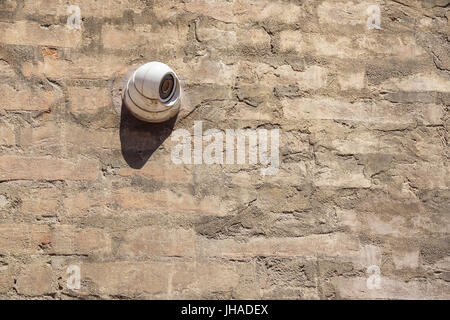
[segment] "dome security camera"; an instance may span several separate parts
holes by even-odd
[[[123,98],[126,106],[136,118],[148,122],[158,123],[163,122],[173,117],[179,112],[181,97],[181,89],[179,80],[175,72],[168,66],[160,62],[149,62],[139,67],[133,74],[129,80]]]

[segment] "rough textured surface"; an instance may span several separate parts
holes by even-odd
[[[53,299],[82,298],[258,298],[267,299],[450,298],[450,172],[449,159],[450,53],[449,0],[316,0],[184,0],[104,0],[0,0],[0,299],[30,298]],[[174,165],[171,160],[171,129],[192,129],[195,120],[202,120],[205,128],[281,128],[280,150],[282,162],[277,176],[261,176],[256,165]],[[156,59],[170,65],[182,78],[185,91],[183,109],[175,123],[154,126],[137,122],[124,109],[120,116],[114,109],[111,96],[112,84],[128,67]],[[81,6],[81,30],[70,30],[66,25],[68,4]],[[368,30],[366,9],[375,3],[381,7],[381,30]],[[70,290],[66,284],[68,265],[81,267],[81,290]],[[367,267],[374,265],[381,269],[380,287],[369,289]]]

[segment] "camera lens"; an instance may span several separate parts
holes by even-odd
[[[175,81],[173,75],[169,74],[168,74],[166,75],[165,75],[161,82],[159,90],[159,94],[161,99],[164,100],[168,99],[171,95],[174,88]]]

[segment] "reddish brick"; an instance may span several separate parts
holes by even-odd
[[[15,224],[0,224],[0,243],[2,244],[0,247],[0,253],[5,254],[31,254],[39,252],[41,250],[41,246],[45,246],[49,244],[51,239],[50,228],[46,225],[37,225]]]

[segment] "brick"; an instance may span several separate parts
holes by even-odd
[[[386,98],[390,101],[396,103],[402,102],[403,103],[426,103],[430,104],[435,103],[439,100],[437,92],[411,92],[398,91],[394,92],[386,93]]]
[[[52,25],[48,27],[45,27],[33,22],[27,21],[18,21],[13,23],[0,22],[0,27],[3,31],[0,36],[0,42],[7,44],[22,45],[37,45],[73,48],[80,46],[82,39],[82,33],[77,30],[72,30],[65,25]]]
[[[319,19],[319,23],[336,27],[337,29],[342,28],[342,25],[358,26],[362,27],[367,25],[367,20],[369,16],[367,13],[367,9],[372,5],[379,5],[382,11],[381,1],[360,1],[356,3],[349,1],[329,1],[329,0],[321,3],[317,8],[317,14]]]
[[[255,95],[273,95],[273,88],[276,86],[289,86],[296,85],[304,90],[312,89],[313,91],[327,86],[329,69],[314,65],[308,67],[303,71],[296,71],[289,65],[282,65],[275,69],[263,64],[250,64],[246,66],[241,64],[239,72],[244,72],[249,66],[253,69],[250,74],[247,75],[243,83],[252,83],[253,86],[257,86],[260,90],[255,92]]]
[[[318,123],[309,127],[312,134],[311,141],[318,146],[322,146],[328,149],[332,149],[342,155],[363,154],[400,154],[405,152],[405,147],[395,134],[382,134],[372,131],[343,128],[344,127],[331,123],[328,124]]]
[[[227,2],[200,0],[189,0],[185,5],[183,9],[187,11],[200,14],[211,17],[218,20],[226,22],[237,22],[241,23],[246,22],[259,22],[270,19],[285,23],[292,24],[299,21],[302,16],[302,10],[299,5],[292,3],[288,3],[281,1],[258,0],[246,1],[239,0]]]
[[[228,212],[228,208],[226,203],[222,199],[217,196],[213,195],[205,196],[204,198],[198,199],[190,194],[186,193],[175,193],[170,191],[165,193],[164,198],[166,202],[166,207],[165,211],[169,213],[186,212],[205,214],[212,215],[224,215]]]
[[[343,188],[370,188],[372,184],[370,179],[367,178],[364,173],[364,167],[359,165],[353,160],[345,160],[333,158],[325,159],[320,161],[320,165],[324,167],[316,167],[314,171],[314,185],[320,187]]]
[[[14,278],[12,273],[8,265],[4,266],[0,266],[0,294],[4,294],[8,292],[9,290],[13,288]]]
[[[140,192],[136,190],[129,188],[125,188],[118,190],[114,200],[123,210],[153,210],[158,211],[166,209],[169,205],[167,202],[167,197],[165,192],[147,193]]]
[[[400,91],[411,92],[427,92],[431,91],[444,92],[450,92],[450,80],[449,80],[438,75],[430,73],[431,74],[417,74],[407,77],[401,79],[395,78],[390,79],[381,84],[380,87],[384,90]]]
[[[87,130],[81,127],[73,125],[69,125],[64,128],[65,144],[69,146],[75,150],[83,150],[91,148],[94,149],[117,150],[121,148],[120,136],[117,130]]]
[[[261,187],[258,191],[258,195],[257,206],[266,212],[288,212],[299,211],[307,209],[311,207],[311,204],[309,198],[300,193],[296,193],[293,195],[287,195],[285,188],[280,188],[273,186],[268,187]]]
[[[12,67],[7,61],[1,60],[0,61],[0,77],[13,77],[16,75],[15,72]],[[1,59],[1,55],[0,57]]]
[[[419,265],[419,256],[420,254],[419,249],[412,249],[408,250],[396,250],[393,254],[393,260],[394,264],[397,269],[406,269],[404,268],[414,269],[418,267]]]
[[[284,30],[286,31],[281,31],[279,35],[280,37],[280,48],[281,52],[288,52],[292,51],[298,53],[302,53],[306,50],[304,43],[300,40],[303,38],[303,34],[301,32],[289,30]]]
[[[198,57],[186,62],[180,60],[176,60],[169,62],[175,71],[186,84],[213,84],[219,86],[227,86],[234,85],[236,74],[237,66],[226,64],[219,60],[214,60],[207,57]]]
[[[334,257],[351,258],[358,254],[359,242],[350,236],[342,233],[336,233],[332,234],[314,235],[297,238],[254,238],[250,239],[246,242],[238,242],[232,239],[216,240],[204,240],[200,242],[203,255],[226,258],[270,257],[316,257],[321,256]]]
[[[6,126],[3,126],[3,124],[0,128],[0,145],[6,146],[10,146],[15,145],[15,135],[13,130]]]
[[[122,296],[135,297],[151,295],[161,295],[167,293],[170,273],[170,264],[162,262],[143,263],[137,262],[112,262],[110,263],[104,263],[82,264],[81,269],[82,279],[91,283],[92,287],[89,291],[96,294],[105,295],[118,295]]]
[[[202,199],[198,199],[191,195],[183,192],[174,192],[167,190],[146,193],[137,189],[129,188],[122,188],[110,193],[78,193],[68,197],[63,201],[68,214],[72,216],[85,216],[90,210],[112,210],[121,212],[125,211],[142,212],[158,212],[178,214],[187,213],[193,213],[215,215],[224,215],[228,209],[227,203],[221,203],[217,197],[213,196],[208,196]]]
[[[217,20],[225,22],[241,23],[248,22],[260,22],[269,19],[285,23],[294,23],[299,21],[304,15],[300,6],[293,3],[287,3],[283,1],[259,0],[246,1],[240,0],[228,1],[190,0],[183,3],[172,1],[159,0],[155,2],[154,10],[157,17],[168,19],[186,12],[198,14],[210,17]]]
[[[106,199],[106,194],[99,192],[74,192],[66,197],[63,201],[66,212],[68,216],[75,217],[86,216],[90,212],[96,209],[98,209],[103,212],[106,211],[107,200]]]
[[[145,4],[144,4],[138,0],[109,0],[106,2],[93,2],[89,0],[80,0],[73,4],[80,6],[81,17],[94,17],[117,18],[122,17],[128,10],[138,14],[142,13],[145,8]],[[69,17],[70,14],[67,13],[67,9],[70,4],[63,0],[38,0],[30,2],[26,2],[23,9],[25,14],[33,15],[34,14],[46,15],[63,16]]]
[[[155,51],[161,50],[180,51],[183,47],[187,37],[188,29],[186,25],[182,25],[165,27],[152,27],[148,25],[143,25],[133,26],[132,29],[106,24],[102,26],[102,39],[104,48],[117,49],[128,49],[136,47],[149,46]],[[162,35],[166,41],[160,41]]]
[[[443,107],[439,105],[433,104],[427,104],[422,108],[424,109],[423,114],[423,121],[425,125],[441,125],[443,124],[444,112]]]
[[[342,120],[364,122],[368,123],[400,124],[413,124],[416,120],[414,113],[410,112],[407,106],[392,105],[386,102],[373,103],[367,102],[358,102],[350,103],[345,101],[327,97],[322,97],[318,96],[314,99],[308,98],[282,99],[281,103],[283,106],[284,118],[290,121],[299,120]]]
[[[20,139],[20,144],[24,147],[26,147],[36,151],[48,149],[52,150],[55,147],[61,144],[62,137],[61,136],[61,127],[56,123],[52,122],[48,122],[41,126],[32,128],[28,127],[22,129]]]
[[[306,54],[343,59],[371,58],[375,55],[394,57],[398,59],[408,60],[415,59],[425,56],[426,52],[416,41],[414,37],[409,35],[389,35],[378,36],[375,34],[363,34],[354,39],[346,36],[337,36],[331,37],[320,34],[306,34],[300,31],[293,31],[287,30],[280,32],[280,48],[281,52],[295,52],[299,54],[306,55]]]
[[[277,69],[274,73],[275,79],[271,82],[267,82],[272,80],[271,77],[263,77],[262,82],[273,83],[279,85],[288,85],[297,84],[299,88],[306,89],[319,89],[327,86],[328,69],[318,66],[311,66],[307,68],[302,72],[297,72],[293,70],[291,66],[283,65]]]
[[[296,85],[304,90],[316,90],[327,86],[329,70],[326,68],[316,65],[309,66],[303,71],[296,71],[289,65],[282,65],[276,68],[263,63],[255,63],[248,61],[241,61],[239,63],[238,74],[244,74],[240,77],[241,83],[240,88],[245,88],[244,85],[257,88],[255,95],[264,96],[268,95],[267,99],[273,96],[273,88],[277,86],[289,86]]]
[[[95,228],[80,228],[70,225],[58,225],[53,228],[51,232],[51,238],[49,251],[55,254],[72,255],[72,254],[83,255],[105,255],[110,253],[112,244],[111,239],[107,233],[101,229]]]
[[[58,49],[49,47],[41,46],[40,48],[40,52],[43,58],[44,57],[50,57],[54,59],[57,59],[58,57]]]
[[[271,48],[271,38],[267,32],[263,29],[239,29],[237,33],[238,45],[257,49],[262,50],[267,50]]]
[[[39,296],[53,293],[55,291],[53,287],[52,280],[52,273],[50,267],[46,265],[32,264],[34,265],[26,265],[21,271],[17,279],[16,290],[20,294],[31,296]]]
[[[373,33],[365,35],[357,41],[358,47],[362,52],[362,57],[373,57],[374,55],[390,57],[404,61],[419,61],[428,55],[425,50],[416,40],[415,36],[410,34],[380,35]]]
[[[333,280],[336,286],[339,294],[339,298],[344,299],[410,299],[414,300],[433,299],[448,299],[450,296],[448,292],[448,285],[443,282],[435,282],[431,283],[423,281],[413,280],[407,282],[388,278],[381,275],[380,288],[368,289],[366,283],[368,279],[363,277],[351,278],[343,278],[343,277]]]
[[[143,193],[129,188],[119,189],[115,196],[115,200],[120,207],[125,210],[151,210],[169,213],[188,213],[186,212],[196,213],[218,215],[225,215],[226,209],[217,197],[213,196],[209,196],[202,199],[197,199],[190,194],[178,192],[172,192],[168,190],[151,193]]]
[[[169,298],[179,294],[185,295],[187,294],[196,295],[198,291],[207,293],[223,293],[232,291],[239,285],[240,277],[233,265],[209,262],[201,262],[197,263],[191,262],[138,262],[122,261],[124,262],[82,264],[81,268],[82,278],[88,281],[91,287],[89,291],[104,296],[113,295],[117,295],[136,298],[153,298],[157,297],[164,298]]]
[[[140,169],[135,169],[127,167],[126,168],[122,168],[117,171],[117,174],[123,177],[128,177],[136,175],[155,180],[160,181],[164,183],[188,183],[188,184],[193,182],[193,173],[189,169],[182,165],[176,165],[172,164],[171,160],[164,158],[155,161],[151,159]]]
[[[211,1],[209,2],[204,0],[196,1],[191,0],[186,3],[182,9],[192,13],[196,13],[212,17],[212,18],[226,22],[234,22],[235,20],[233,12],[233,2],[229,2]]]
[[[404,145],[408,147],[415,146],[413,154],[423,160],[432,163],[443,163],[446,161],[444,156],[446,147],[442,142],[442,136],[437,130],[430,128],[422,130],[418,130],[411,132],[411,134],[406,136],[408,142]]]
[[[197,36],[199,40],[207,46],[212,47],[218,50],[229,50],[239,48],[243,46],[246,47],[261,50],[268,50],[271,46],[271,37],[262,29],[238,29],[234,27],[227,28],[227,29],[210,26],[204,26],[201,22],[197,28]]]
[[[0,254],[31,254],[39,252],[41,246],[47,245],[50,241],[50,230],[48,226],[44,225],[9,224],[0,224],[0,238],[2,245],[0,248]]]
[[[338,75],[338,82],[341,89],[342,90],[352,90],[350,89],[359,90],[363,89],[367,86],[365,74],[365,71],[356,72],[346,71],[341,71]]]
[[[22,72],[25,77],[29,77],[36,76],[41,78],[46,77],[57,80],[62,79],[110,79],[115,73],[126,65],[126,62],[121,57],[110,55],[78,55],[74,54],[74,56],[67,56],[67,59],[62,60],[49,56],[44,57],[42,61],[38,61],[34,63],[30,62],[25,62],[22,67]],[[98,62],[102,60],[102,64]]]
[[[355,267],[363,268],[365,269],[369,266],[373,265],[380,266],[382,265],[384,248],[380,246],[373,245],[362,245],[359,251],[359,255],[355,257],[354,263]]]
[[[61,95],[59,92],[51,91],[46,91],[41,89],[26,87],[19,85],[16,88],[6,83],[4,84],[0,84],[0,94],[3,98],[0,102],[0,110],[15,110],[20,111],[24,110],[35,111],[48,111],[51,106],[55,104],[57,100]]]
[[[181,229],[170,229],[150,226],[148,227],[142,227],[127,231],[121,244],[118,251],[118,255],[128,258],[147,258],[163,256],[178,257],[194,257],[196,250],[196,237],[193,231]]]
[[[446,225],[448,224],[448,218],[444,215],[436,213],[431,217],[417,201],[414,201],[410,193],[410,196],[401,201],[396,201],[390,197],[384,198],[380,196],[372,198],[368,196],[363,204],[359,205],[353,210],[338,210],[338,214],[340,222],[343,226],[349,227],[352,232],[374,236],[395,239],[416,239],[424,234],[439,233],[444,233],[448,232]],[[395,249],[400,252],[400,247]],[[400,254],[406,255],[404,252]]]
[[[391,218],[372,216],[368,216],[360,220],[366,221],[370,224],[368,229],[368,233],[381,235],[385,236],[387,235],[397,237],[407,237],[415,234],[415,232],[408,231],[406,226],[407,222],[407,219],[403,217],[389,217]]]
[[[3,11],[12,12],[16,10],[17,6],[16,0],[4,0],[6,1],[2,1],[2,2],[0,5],[0,11]]]
[[[70,112],[75,115],[92,114],[96,113],[101,112],[102,108],[109,107],[112,103],[110,90],[106,88],[102,88],[92,87],[88,88],[76,87],[68,87],[68,93],[70,104]]]
[[[59,199],[61,196],[59,190],[55,189],[39,189],[29,193],[23,195],[21,199],[22,201],[21,210],[24,214],[31,215],[39,217],[53,217],[57,216],[57,212],[59,204]]]
[[[3,209],[7,207],[9,204],[10,206],[10,201],[6,196],[2,194],[1,196],[0,194],[0,208]]]
[[[235,111],[229,118],[234,120],[253,121],[258,121],[267,122],[273,120],[273,111],[272,106],[266,104],[259,106],[260,108],[259,112],[257,113],[254,112],[254,107],[249,105],[245,103],[239,103]],[[257,97],[261,98],[265,96],[262,94]],[[265,94],[269,93],[266,90]],[[257,96],[255,92],[255,97]]]
[[[397,167],[397,173],[409,181],[412,187],[417,188],[424,190],[441,189],[448,189],[450,186],[450,182],[448,178],[447,178],[450,173],[449,167],[441,164],[433,164],[425,162],[420,162],[414,165],[404,164],[399,164]]]
[[[0,158],[0,181],[19,180],[51,180],[94,180],[98,178],[99,168],[98,162],[94,160],[79,160],[75,162],[60,159],[38,158],[28,157],[30,158],[18,157],[12,157],[4,156]]]
[[[202,292],[224,292],[231,291],[238,285],[240,277],[236,270],[231,266],[224,265],[220,263],[208,263],[206,264],[199,264],[195,269],[195,278],[198,282],[198,289]]]
[[[308,181],[308,172],[305,163],[282,163],[281,167],[277,175],[270,176],[266,176],[263,178],[257,177],[250,171],[244,171],[229,173],[230,178],[233,185],[238,186],[245,187],[244,191],[247,190],[249,186],[254,186],[259,185],[263,181],[269,185],[271,185],[282,188],[285,184],[291,186],[297,186],[304,181]],[[254,194],[254,192],[258,190],[253,188],[248,190],[250,194]],[[253,195],[246,200],[250,201],[254,199]],[[243,190],[238,191],[242,192]]]
[[[111,252],[111,240],[108,234],[101,229],[93,228],[79,228],[69,225],[57,225],[51,228],[46,225],[36,225],[18,224],[14,225],[8,224],[0,224],[0,238],[2,241],[2,248],[0,248],[0,253],[5,254],[35,254],[43,250],[48,253],[66,255],[105,255]]]

